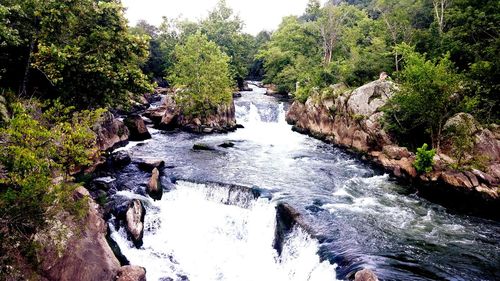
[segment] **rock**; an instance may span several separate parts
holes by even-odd
[[[411,154],[406,147],[400,147],[396,145],[387,145],[383,147],[383,153],[387,155],[390,158],[397,160],[399,160],[403,158],[407,158],[411,156]]]
[[[146,159],[141,159],[136,161],[137,164],[140,169],[144,171],[149,172],[156,168],[160,169],[165,166],[165,162],[162,160],[160,159],[148,158]]]
[[[486,161],[491,163],[496,161],[496,163],[500,162],[500,140],[494,133],[487,129],[483,129],[478,131],[475,135],[475,143],[473,151],[473,154],[481,156]]]
[[[467,176],[462,173],[458,172],[450,171],[445,171],[441,173],[441,178],[445,183],[455,187],[465,187],[470,189],[474,187],[473,186]]]
[[[35,240],[44,246],[37,250],[40,271],[47,280],[59,280],[64,281],[83,280],[87,281],[98,280],[114,280],[120,266],[118,261],[106,240],[107,226],[98,211],[98,205],[93,202],[85,188],[80,187],[75,190],[73,196],[74,200],[88,200],[88,212],[83,221],[78,221],[68,214],[63,212],[58,214],[55,220],[48,222],[48,227],[42,232],[36,234]]]
[[[202,150],[209,151],[214,150],[216,149],[206,144],[201,143],[197,143],[193,145],[193,150]]]
[[[253,91],[253,89],[249,87],[249,83],[245,81],[244,83],[243,81],[243,85],[240,89],[240,91]]]
[[[235,109],[233,99],[227,104],[219,106],[214,112],[205,116],[188,116],[182,114],[182,109],[175,102],[175,93],[167,93],[163,98],[160,106],[152,107],[146,111],[145,116],[149,118],[154,122],[156,127],[165,130],[171,130],[177,128],[181,128],[188,131],[199,133],[210,130],[210,132],[222,132],[235,129],[236,124]],[[183,90],[177,90],[178,92]]]
[[[160,200],[163,194],[163,192],[161,184],[159,180],[159,170],[155,167],[152,172],[152,175],[147,185],[147,189],[146,190],[150,197],[154,199],[155,200]]]
[[[132,116],[128,116],[124,121],[125,126],[126,125],[129,130],[130,134],[129,135],[129,140],[132,141],[141,141],[152,138],[151,137],[151,135],[148,130],[143,119],[138,115],[130,115]]]
[[[231,142],[227,141],[219,145],[219,147],[226,148],[234,147],[235,144]]]
[[[354,280],[357,281],[378,281],[378,279],[374,272],[369,269],[363,269],[363,270],[356,272]]]
[[[101,151],[105,151],[124,144],[128,141],[129,131],[122,121],[120,121],[114,117],[112,113],[106,112],[103,116],[100,122],[97,123],[94,127],[94,131],[97,136],[97,143]]]
[[[471,114],[465,113],[461,112],[463,113],[458,113],[453,116],[446,121],[444,126],[443,127],[444,130],[451,130],[458,127],[459,126],[464,125],[467,127],[468,131],[469,134],[472,135],[478,131],[480,129],[481,129],[479,124]]]
[[[128,152],[124,151],[120,151],[112,154],[110,158],[113,165],[119,167],[119,168],[124,167],[131,163],[131,158]]]
[[[484,183],[488,185],[493,185],[495,181],[495,179],[490,175],[476,169],[473,169],[472,172],[479,180],[482,183]]]
[[[238,92],[235,92],[231,95],[233,95],[233,98],[237,98],[242,97],[242,94]]]
[[[467,177],[471,183],[473,187],[479,186],[479,182],[477,178],[474,174],[469,171],[464,171],[466,172],[463,172]]]
[[[394,84],[390,82],[386,81],[377,80],[362,86],[354,90],[350,96],[347,102],[347,108],[350,113],[360,115],[369,116],[375,113],[379,108],[383,106],[392,95]]]
[[[244,126],[240,124],[236,124],[235,128],[237,129],[246,128]]]
[[[111,186],[111,185],[116,179],[112,177],[108,176],[109,177],[105,177],[97,178],[93,180],[93,184],[94,184],[96,189],[105,190],[109,190]]]
[[[209,134],[214,132],[214,129],[209,127],[206,127],[202,129],[202,132],[205,133]]]
[[[144,228],[144,222],[145,210],[140,200],[135,199],[129,204],[129,208],[125,214],[126,224],[126,228],[129,235],[134,244],[138,249],[142,244],[142,240]]]
[[[499,163],[495,163],[497,164],[490,165],[487,170],[490,175],[491,176],[497,179],[497,180],[500,179],[500,165]],[[496,180],[495,182],[497,182]]]
[[[145,268],[139,266],[129,265],[125,265],[127,266],[122,266],[119,270],[115,280],[118,281],[146,281],[146,272]]]

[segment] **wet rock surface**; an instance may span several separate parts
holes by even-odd
[[[133,114],[124,119],[124,123],[127,127],[129,131],[129,140],[132,141],[142,141],[151,138],[151,134],[149,132],[143,119],[139,115]]]
[[[142,239],[144,231],[144,223],[145,209],[142,204],[140,200],[134,199],[129,205],[125,215],[126,227],[127,231],[129,234],[132,241],[136,247],[142,246]]]

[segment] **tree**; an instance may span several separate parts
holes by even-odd
[[[232,78],[236,80],[241,84],[248,73],[248,69],[253,58],[250,56],[251,46],[250,48],[251,41],[242,34],[243,22],[237,15],[234,15],[233,10],[227,6],[225,0],[219,0],[216,7],[211,11],[209,13],[208,17],[200,22],[200,28],[203,34],[205,34],[209,40],[217,44],[223,52],[229,56],[230,60],[230,73]]]
[[[109,1],[75,0],[71,1],[49,1],[31,0],[13,1],[5,0],[4,5],[14,12],[9,13],[8,22],[21,39],[20,44],[1,47],[6,56],[0,58],[8,70],[2,81],[2,85],[14,89],[24,96],[36,93],[48,97],[61,97],[65,102],[84,107],[91,107],[123,101],[126,92],[148,92],[151,88],[139,67],[147,58],[147,38],[130,34],[123,13],[123,8],[119,2]]]
[[[393,47],[401,43],[411,43],[414,34],[414,30],[412,25],[414,13],[419,10],[420,1],[408,0],[376,0],[375,6],[380,15],[381,20],[385,23],[388,34]],[[399,52],[395,49],[394,52],[394,62],[395,70],[399,72],[399,64],[401,60]]]
[[[452,1],[453,0],[433,0],[433,4],[436,22],[437,22],[440,34],[441,33],[443,33],[445,25],[445,21],[444,18],[446,9],[451,5]]]
[[[445,122],[456,112],[459,99],[459,93],[461,90],[461,76],[456,73],[453,65],[447,56],[433,61],[427,60],[425,56],[416,52],[409,45],[403,44],[398,46],[398,50],[403,56],[404,64],[404,68],[399,75],[401,85],[401,89],[390,99],[388,109],[386,109],[386,115],[388,129],[397,135],[400,139],[405,140],[415,139],[419,136],[429,137],[432,142],[432,146],[439,154],[440,150],[440,143]]]
[[[321,13],[321,5],[319,1],[320,0],[309,0],[304,14],[301,18],[302,19],[305,21],[315,21],[320,17]]]
[[[175,87],[179,89],[176,100],[180,104],[184,114],[194,116],[202,117],[208,115],[216,110],[220,106],[229,103],[232,97],[232,84],[229,72],[229,57],[221,51],[217,44],[208,40],[207,36],[199,32],[188,37],[185,43],[177,45],[175,49],[175,55],[176,61],[169,78],[173,83]]]
[[[319,30],[314,22],[301,22],[296,16],[291,16],[284,18],[277,31],[272,34],[271,39],[257,54],[257,58],[264,60],[264,67],[266,71],[265,78],[265,82],[277,84],[278,88],[281,92],[290,92],[295,90],[297,82],[304,83],[314,74],[318,72],[313,69],[321,66],[321,55]]]

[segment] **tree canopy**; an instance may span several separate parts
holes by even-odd
[[[206,35],[197,32],[196,34],[189,36],[184,44],[177,45],[175,49],[174,55],[176,59],[169,79],[173,82],[174,87],[179,89],[176,98],[176,102],[181,105],[184,114],[200,117],[215,111],[218,107],[231,101],[232,95],[232,85],[229,68],[229,57],[221,51],[217,44],[208,40]]]

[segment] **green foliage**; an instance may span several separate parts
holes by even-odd
[[[44,228],[46,224],[56,214],[62,210],[68,211],[77,217],[84,217],[86,208],[86,202],[74,202],[71,195],[76,185],[70,182],[70,172],[74,172],[76,168],[90,164],[90,158],[96,156],[96,138],[91,128],[101,114],[103,110],[79,112],[73,113],[71,108],[66,108],[56,101],[53,106],[45,109],[39,103],[31,101],[25,105],[18,102],[11,104],[13,117],[0,128],[0,166],[4,169],[5,175],[0,177],[0,235],[2,239],[1,250],[7,256],[16,252],[23,252],[29,250],[27,243],[18,243],[22,241],[30,241],[33,234]],[[0,264],[1,268],[6,264]]]
[[[0,50],[7,56],[0,56],[0,63],[7,66],[7,72],[2,83],[13,89],[19,89],[19,95],[31,96],[34,91],[50,97],[61,97],[66,104],[73,104],[79,107],[91,107],[123,102],[125,95],[128,91],[138,93],[149,91],[151,87],[139,67],[147,58],[147,37],[132,35],[128,30],[126,21],[123,15],[123,6],[117,1],[100,1],[96,2],[91,0],[57,1],[21,0],[23,1],[5,1],[5,7],[11,11],[16,10],[16,13],[10,12],[5,20],[7,28],[13,29],[20,39],[18,44],[9,43]]]
[[[184,114],[195,116],[205,116],[213,112],[220,106],[229,103],[232,97],[232,84],[229,72],[229,59],[227,55],[223,53],[215,43],[208,40],[207,36],[203,35],[199,32],[188,37],[185,44],[176,46],[175,51],[176,61],[169,79],[173,82],[175,87],[179,89],[176,98],[176,102],[180,104]]]
[[[417,141],[409,144],[417,145],[419,141],[426,141],[430,139],[433,147],[439,151],[444,123],[454,114],[457,107],[459,96],[458,94],[461,90],[461,76],[455,73],[453,65],[447,56],[434,61],[426,59],[425,55],[420,54],[404,43],[398,47],[398,51],[403,54],[404,62],[404,68],[399,74],[400,84],[400,91],[393,95],[385,110],[386,128],[404,141]],[[415,136],[423,136],[425,139],[415,139]]]
[[[436,154],[436,150],[434,149],[427,150],[428,146],[425,142],[420,148],[417,148],[416,157],[414,162],[413,165],[419,173],[427,173],[431,171],[432,171],[432,167],[434,163],[433,158]]]

